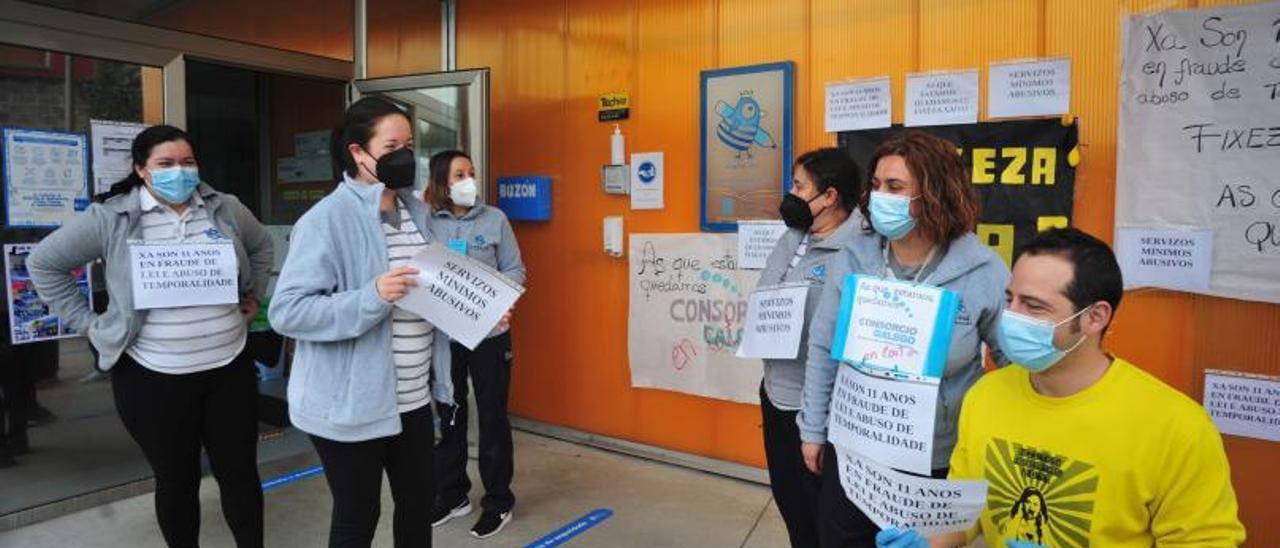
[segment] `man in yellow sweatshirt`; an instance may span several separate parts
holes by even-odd
[[[951,479],[986,479],[989,483],[986,507],[974,530],[925,539],[912,530],[886,529],[877,536],[878,547],[964,546],[981,533],[990,547],[1139,547],[1164,546],[1233,547],[1244,543],[1245,531],[1237,516],[1237,503],[1221,438],[1206,412],[1196,402],[1125,360],[1104,353],[1100,344],[1123,294],[1121,273],[1113,252],[1105,243],[1076,229],[1056,229],[1042,233],[1026,244],[1016,258],[998,333],[1002,351],[1017,365],[987,374],[967,393],[959,419],[959,438],[950,462]]]

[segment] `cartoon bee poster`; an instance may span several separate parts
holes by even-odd
[[[705,71],[701,72],[701,227],[703,231],[726,232],[735,230],[738,220],[775,219],[783,195],[790,187],[793,147],[794,64],[789,62],[766,64]]]

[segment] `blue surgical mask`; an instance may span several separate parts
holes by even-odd
[[[1075,350],[1087,337],[1082,333],[1080,338],[1070,349],[1060,350],[1053,343],[1054,334],[1057,327],[1076,318],[1089,309],[1087,307],[1060,322],[1054,323],[1027,316],[1008,310],[1002,312],[997,330],[997,335],[1001,350],[1010,360],[1034,373],[1043,372],[1058,362],[1067,354]]]
[[[149,170],[151,174],[151,189],[158,197],[171,204],[181,204],[186,202],[200,182],[198,168],[194,167],[169,167]]]
[[[869,203],[870,220],[875,231],[890,240],[897,240],[907,235],[915,226],[915,219],[911,216],[910,207],[913,198],[872,190]]]

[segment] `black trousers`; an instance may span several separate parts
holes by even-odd
[[[432,543],[431,506],[434,496],[432,469],[434,430],[431,406],[427,405],[400,415],[403,430],[398,435],[357,442],[343,442],[310,436],[325,469],[325,476],[333,498],[329,542],[331,548],[368,547],[372,544],[381,509],[381,490],[384,469],[388,478],[394,503],[393,526],[394,547],[399,548],[429,548]]]
[[[818,546],[818,507],[821,483],[821,477],[813,474],[805,467],[796,418],[799,412],[782,410],[772,405],[762,384],[760,391],[764,445],[772,494],[785,523],[792,548],[813,548]]]
[[[49,347],[53,347],[52,359],[57,359],[56,351],[58,342],[49,342],[14,345],[9,349],[13,357],[11,362],[0,366],[0,453],[26,446],[28,442],[27,427],[29,412],[35,407],[35,379],[33,373],[36,368],[36,361],[49,358]]]
[[[441,504],[453,506],[466,498],[472,485],[467,473],[468,373],[475,386],[479,428],[479,470],[485,493],[480,505],[485,511],[500,513],[511,510],[516,500],[510,488],[514,472],[513,440],[508,413],[508,400],[512,365],[510,332],[484,340],[473,352],[456,343],[452,343],[452,377],[456,407],[441,409],[442,436],[437,449],[436,472],[440,482],[439,500]]]
[[[823,548],[876,547],[875,536],[880,530],[869,518],[848,499],[839,479],[839,461],[833,445],[828,442],[824,449],[821,479],[822,484],[818,514],[820,544]],[[930,477],[942,479],[947,477],[948,469],[934,469]]]
[[[201,480],[201,451],[203,447],[220,490],[223,513],[239,548],[263,546],[263,497],[257,467],[257,392],[256,369],[244,353],[230,363],[217,369],[187,374],[164,374],[147,369],[125,354],[117,362],[112,370],[112,383],[116,406],[125,427],[141,448],[155,475],[155,501],[157,520],[166,543],[171,547],[198,547],[200,520],[199,487]]]

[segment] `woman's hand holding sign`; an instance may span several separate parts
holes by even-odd
[[[810,473],[817,475],[821,474],[823,463],[823,445],[814,443],[802,443],[801,448],[805,464]]]
[[[499,321],[495,329],[500,330],[505,330],[510,326],[510,322],[514,308],[514,306],[505,313]]]
[[[380,298],[389,303],[393,303],[404,297],[408,292],[410,288],[417,286],[416,276],[420,270],[407,266],[402,266],[390,270],[376,279],[376,289]]]

